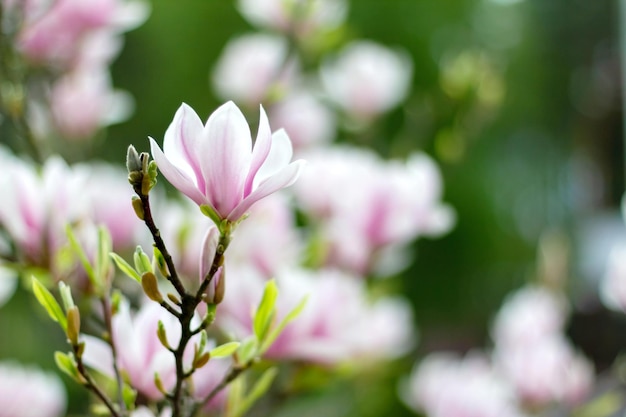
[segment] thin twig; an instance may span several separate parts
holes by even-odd
[[[114,334],[112,326],[112,313],[110,299],[107,292],[101,299],[103,310],[105,326],[108,334],[108,342],[111,348],[113,363],[113,367],[117,386],[118,404],[123,415],[126,410],[126,408],[123,396],[123,382],[120,370],[119,371],[117,356],[117,350],[115,345]]]
[[[123,417],[118,411],[113,403],[105,393],[99,388],[95,382],[91,377],[87,371],[84,365],[81,357],[78,352],[80,347],[77,345],[73,345],[74,355],[76,359],[77,369],[82,378],[85,380],[84,385],[87,389],[91,390],[102,402],[111,413],[112,417]]]

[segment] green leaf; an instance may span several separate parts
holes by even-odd
[[[283,319],[279,324],[279,325],[272,328],[266,338],[263,342],[259,354],[261,355],[267,351],[282,332],[287,325],[294,320],[301,314],[304,309],[306,305],[308,300],[308,296],[305,296]]]
[[[78,241],[76,237],[70,224],[66,224],[66,234],[69,240],[70,246],[78,256],[89,278],[92,283],[96,288],[101,288],[98,282],[93,268],[85,252]]]
[[[278,294],[278,290],[276,285],[275,280],[271,280],[265,285],[265,289],[260,303],[254,317],[253,324],[254,332],[258,340],[261,345],[264,341],[271,324],[275,311],[275,305]]]
[[[136,248],[133,256],[135,269],[141,274],[148,272],[153,272],[152,264],[149,256],[145,253],[139,244]]]
[[[132,411],[135,407],[135,403],[137,395],[137,391],[133,389],[130,385],[129,385],[125,383],[123,384],[122,395],[123,399],[127,409]]]
[[[32,277],[32,287],[35,296],[41,305],[45,308],[52,320],[53,320],[59,323],[65,332],[67,329],[67,320],[60,306],[54,297],[47,288],[40,283],[35,277]]]
[[[112,250],[112,245],[110,233],[103,225],[98,228],[98,250],[96,260],[96,269],[95,273],[97,281],[103,284],[107,282],[110,268],[110,259],[108,255]]]
[[[54,355],[56,366],[63,372],[79,383],[84,383],[84,379],[79,373],[75,362],[72,356],[68,354],[58,351],[56,351]]]
[[[141,277],[135,269],[129,264],[120,256],[113,252],[109,253],[109,255],[113,260],[120,271],[121,271],[129,277],[137,281],[137,282],[141,283]]]
[[[243,399],[246,387],[246,379],[242,376],[237,378],[229,384],[227,403],[225,413],[225,417],[236,417],[241,416],[244,412],[240,412],[240,408],[243,402]]]
[[[266,370],[256,382],[250,391],[245,397],[243,401],[240,405],[238,411],[240,415],[244,414],[258,399],[268,391],[278,372],[278,369],[275,367],[271,367]]]
[[[212,359],[213,358],[226,357],[232,355],[239,347],[242,344],[238,342],[229,342],[222,345],[216,347],[209,352]]]
[[[257,355],[258,343],[256,336],[251,336],[243,341],[240,346],[238,353],[238,360],[242,363],[246,363],[250,360]]]

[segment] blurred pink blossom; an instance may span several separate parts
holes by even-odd
[[[329,246],[327,262],[362,274],[375,269],[378,261],[375,257],[390,253],[384,250],[393,246],[394,251],[419,236],[438,236],[450,230],[454,223],[455,217],[453,210],[441,202],[442,184],[438,168],[427,155],[419,153],[411,155],[405,163],[398,161],[383,161],[370,151],[346,147],[332,149],[328,148],[306,153],[308,167],[294,188],[297,199],[304,211],[322,224],[322,234]]]
[[[81,140],[91,138],[100,128],[125,120],[132,111],[132,100],[127,93],[113,90],[108,72],[103,68],[89,68],[77,69],[56,80],[52,86],[50,94],[50,110],[55,129],[64,139]]]
[[[140,1],[110,0],[94,0],[87,2],[80,0],[58,0],[53,2],[46,1],[34,2],[29,2],[24,9],[25,14],[24,25],[18,40],[19,47],[24,54],[33,61],[60,66],[66,68],[73,66],[82,51],[82,42],[95,32],[103,30],[111,30],[119,32],[130,29],[142,22],[147,16],[147,4]]]
[[[60,417],[64,415],[67,400],[64,386],[59,377],[54,374],[42,371],[33,367],[25,367],[14,362],[0,362],[0,417]]]
[[[410,379],[401,393],[405,402],[415,410],[423,412],[430,417],[521,417],[525,415],[520,408],[511,386],[490,364],[486,357],[478,354],[470,354],[462,359],[452,354],[442,353],[427,355],[412,372]]]
[[[347,2],[342,0],[239,0],[238,5],[242,15],[252,23],[259,26],[297,34],[309,34],[318,29],[332,29],[343,22],[347,13]]]
[[[288,134],[292,141],[295,151],[301,150],[307,148],[328,144],[334,138],[336,126],[335,114],[310,92],[304,90],[300,90],[290,94],[275,104],[268,110],[273,123],[284,128]]]
[[[162,174],[177,188],[197,204],[209,206],[220,218],[235,221],[239,220],[255,202],[295,182],[304,164],[302,160],[291,162],[292,150],[290,141],[283,129],[272,134],[267,117],[261,106],[260,113],[260,123],[256,141],[253,148],[249,127],[239,108],[231,101],[216,109],[204,126],[195,112],[185,104],[180,107],[165,134],[164,151],[160,149],[155,140],[150,137],[152,154]]]
[[[593,366],[586,358],[576,352],[564,335],[564,325],[569,311],[562,294],[537,286],[527,286],[517,291],[506,300],[495,319],[493,333],[495,345],[493,355],[495,364],[514,387],[521,401],[534,407],[540,407],[555,403],[563,403],[570,404],[582,401],[590,392],[594,377]]]
[[[287,55],[288,49],[286,40],[280,37],[266,34],[251,34],[230,40],[223,50],[213,73],[212,79],[214,88],[218,95],[225,99],[232,99],[251,108],[259,104],[271,95],[282,95],[295,81],[298,65],[296,61]]]
[[[357,119],[366,120],[389,110],[401,102],[406,96],[410,87],[412,71],[412,61],[406,52],[389,48],[370,41],[357,41],[346,46],[337,57],[326,61],[321,68],[321,77],[326,93],[343,110]]]
[[[146,302],[134,315],[131,311],[127,303],[122,303],[119,312],[112,318],[113,336],[117,352],[119,368],[124,371],[133,387],[150,399],[158,400],[164,397],[154,384],[154,374],[158,373],[166,389],[171,389],[175,383],[175,362],[173,354],[162,345],[157,336],[158,321],[163,323],[170,346],[176,347],[180,337],[180,325],[177,319],[156,303]],[[113,376],[113,360],[110,346],[104,340],[88,335],[81,335],[85,342],[84,363],[108,376]],[[228,370],[229,360],[215,359],[193,374],[194,397],[201,398],[208,394],[220,381]],[[193,337],[186,353],[187,369],[193,353],[193,344],[199,341],[199,335]],[[224,399],[222,395],[211,404],[218,407]],[[200,319],[193,322],[199,326]]]
[[[381,298],[373,302],[369,301],[364,282],[335,270],[310,271],[297,269],[280,271],[276,278],[279,289],[277,320],[281,320],[290,311],[306,296],[306,305],[300,316],[284,330],[266,354],[268,358],[301,360],[330,365],[349,361],[390,359],[404,353],[414,345],[414,339],[411,309],[404,299]],[[231,269],[229,286],[225,299],[218,309],[218,325],[226,332],[232,332],[243,337],[252,333],[251,313],[259,301],[266,281],[259,272],[251,268]]]

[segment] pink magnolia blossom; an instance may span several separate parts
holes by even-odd
[[[119,368],[125,372],[132,386],[145,396],[153,400],[163,399],[163,395],[154,385],[154,374],[158,373],[166,389],[171,389],[175,382],[175,357],[162,345],[157,336],[158,321],[163,322],[169,344],[175,347],[180,339],[180,325],[176,319],[159,305],[152,302],[147,302],[133,315],[127,303],[122,303],[119,312],[112,318],[113,337],[117,351]],[[108,376],[113,376],[113,362],[110,346],[102,340],[88,335],[81,335],[85,342],[84,363]],[[230,363],[226,360],[213,359],[204,367],[195,372],[192,379],[195,387],[194,394],[195,398],[203,398],[221,381]],[[186,367],[188,370],[193,352],[193,344],[199,341],[199,335],[193,337],[186,352]],[[214,407],[220,406],[225,397],[221,396],[211,403]],[[194,325],[199,325],[200,320],[196,320]]]
[[[370,41],[359,41],[348,45],[335,59],[326,61],[321,69],[321,78],[326,92],[331,99],[345,111],[359,119],[367,119],[389,110],[401,102],[408,93],[412,71],[412,62],[405,52],[390,49]]]
[[[233,39],[226,45],[219,58],[212,77],[214,89],[219,96],[225,99],[232,99],[249,107],[255,107],[270,95],[279,94],[288,89],[294,84],[297,72],[298,62],[288,56],[288,46],[285,39],[277,36],[264,34],[252,34]]]
[[[20,50],[31,60],[47,64],[51,63],[66,68],[71,67],[77,60],[82,50],[82,42],[95,32],[103,30],[111,30],[122,31],[132,28],[144,20],[147,15],[147,8],[143,2],[135,1],[111,0],[95,0],[88,2],[81,0],[58,0],[53,2],[42,1],[36,2],[29,2],[25,8],[24,26],[19,36],[18,42]]]
[[[332,29],[343,22],[347,13],[347,2],[343,0],[309,0],[305,1],[297,0],[239,0],[238,5],[242,15],[252,23],[264,27],[280,30],[286,32],[295,32],[299,34],[307,34],[318,29]]]
[[[485,357],[479,354],[470,354],[464,358],[459,358],[453,354],[443,353],[436,353],[428,356],[415,368],[408,382],[404,387],[402,394],[405,402],[417,411],[421,411],[431,417],[524,417],[510,384],[496,371]]]
[[[507,299],[496,317],[492,333],[495,344],[493,355],[495,364],[514,387],[521,401],[534,407],[541,407],[553,403],[564,403],[569,404],[579,402],[589,394],[593,381],[593,365],[581,354],[576,352],[564,335],[564,325],[567,319],[568,309],[562,294],[537,286],[528,286],[517,291]]]
[[[88,67],[75,70],[56,80],[52,86],[50,94],[50,107],[52,119],[55,129],[64,139],[77,140],[82,140],[90,138],[102,127],[123,121],[132,111],[132,100],[128,94],[113,90],[111,84],[109,76],[104,67],[93,68]]]
[[[311,93],[305,90],[301,90],[290,94],[278,102],[269,109],[269,113],[271,118],[276,124],[281,126],[285,129],[292,141],[296,151],[311,147],[327,144],[334,138],[336,127],[336,120],[333,112]]]
[[[441,202],[442,188],[441,176],[435,163],[425,154],[418,153],[411,155],[405,163],[397,161],[383,161],[371,152],[354,148],[344,147],[331,149],[322,149],[304,154],[309,165],[295,187],[295,193],[304,211],[321,221],[323,238],[329,247],[326,263],[348,269],[361,274],[375,270],[383,264],[387,255],[396,252],[413,239],[422,236],[438,236],[450,230],[455,220],[453,209]]]
[[[65,390],[60,378],[54,374],[45,372],[32,367],[25,367],[14,362],[0,362],[0,417],[60,417],[64,415],[67,400]]]
[[[249,127],[239,108],[231,101],[216,109],[204,126],[196,113],[186,104],[181,105],[166,133],[162,152],[154,139],[150,138],[152,154],[163,175],[177,188],[197,204],[209,206],[220,218],[235,221],[239,220],[255,202],[295,182],[304,164],[302,160],[290,162],[292,155],[291,143],[283,129],[272,134],[265,112],[261,106],[259,128],[256,141],[253,148]]]
[[[307,302],[301,314],[294,322],[287,326],[265,355],[270,358],[300,360],[330,365],[350,361],[390,359],[404,353],[414,345],[414,339],[411,309],[404,300],[392,298],[382,298],[370,303],[363,281],[335,270],[308,271],[297,269],[290,269],[279,272],[276,278],[279,289],[277,318],[278,322],[306,296]],[[252,333],[251,313],[259,302],[266,280],[259,272],[251,268],[230,269],[229,287],[226,296],[218,311],[218,325],[227,333],[232,332],[243,337]]]

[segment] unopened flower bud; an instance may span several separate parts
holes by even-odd
[[[148,272],[153,272],[151,261],[147,254],[143,251],[142,247],[138,245],[133,255],[134,265],[136,270],[141,274]]]
[[[173,303],[178,306],[179,306],[182,304],[179,298],[175,295],[171,293],[167,293],[167,298]]]
[[[144,208],[143,207],[143,203],[139,197],[135,196],[133,196],[131,202],[132,202],[132,206],[135,213],[140,220],[144,220],[145,216]]]
[[[198,369],[202,367],[207,364],[211,357],[209,352],[205,352],[205,353],[194,359],[193,364],[192,363],[193,368]]]
[[[154,383],[156,387],[162,394],[167,395],[167,391],[166,391],[162,381],[158,373],[155,373],[154,376]]]
[[[169,277],[169,271],[164,257],[160,250],[155,247],[154,248],[154,259],[156,262],[157,267],[161,273],[164,277]]]
[[[141,282],[144,292],[150,299],[159,303],[163,302],[163,298],[159,290],[156,276],[151,272],[147,272],[142,275]]]
[[[67,317],[67,327],[66,334],[70,342],[74,346],[78,346],[78,336],[80,332],[80,312],[76,306],[72,306],[72,307],[68,309],[66,317]]]
[[[225,294],[225,275],[224,266],[220,266],[216,272],[211,282],[207,291],[207,302],[211,303],[216,305],[222,302]]]
[[[130,145],[127,151],[126,166],[129,173],[130,174],[137,171],[142,172],[142,163],[139,155],[137,151],[133,145]]]
[[[170,349],[172,349],[171,348],[168,342],[165,327],[162,321],[160,320],[158,321],[157,334],[158,338],[161,343],[165,348]]]

